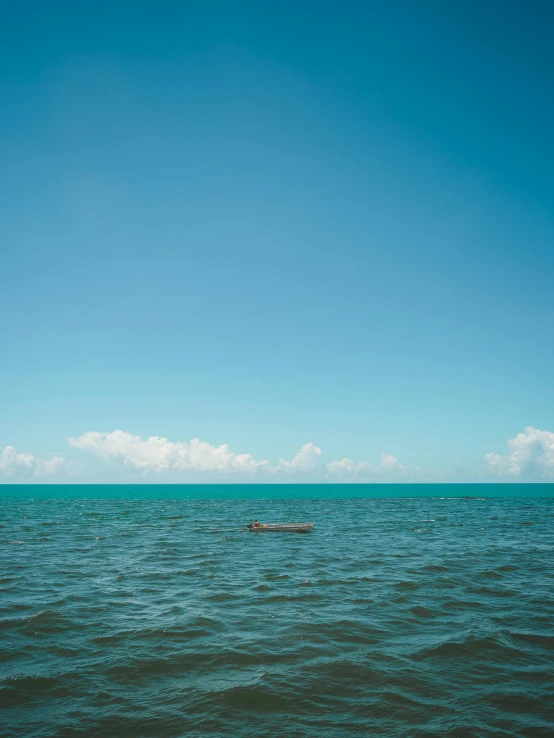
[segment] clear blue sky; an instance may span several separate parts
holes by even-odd
[[[507,441],[528,426],[554,431],[554,5],[550,2],[403,1],[319,2],[163,2],[47,2],[3,3],[0,12],[0,299],[3,323],[0,368],[0,445],[35,454],[65,453],[68,436],[119,429],[144,437],[159,435],[177,441],[195,437],[264,459],[289,458],[308,440],[322,448],[327,459],[376,460],[383,449],[409,465],[446,469],[505,450]]]

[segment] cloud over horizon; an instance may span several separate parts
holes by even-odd
[[[92,452],[101,458],[119,460],[125,465],[138,469],[145,473],[152,472],[188,471],[201,472],[223,472],[230,473],[241,472],[248,475],[268,465],[267,460],[257,461],[249,454],[235,454],[226,443],[216,447],[195,437],[189,442],[172,442],[163,437],[152,436],[145,440],[138,436],[119,430],[108,433],[89,431],[77,438],[69,438],[69,445],[74,448]]]
[[[517,479],[526,480],[539,480],[554,479],[554,433],[529,426],[514,438],[508,440],[509,453],[505,456],[494,453],[486,453],[485,458],[485,464],[487,472],[497,477],[507,477],[513,480]]]
[[[215,446],[195,438],[188,442],[183,441],[173,442],[163,437],[153,436],[145,439],[120,430],[109,433],[87,432],[77,438],[69,438],[70,447],[92,452],[103,460],[117,460],[125,466],[140,470],[144,474],[213,473],[220,475],[241,475],[251,481],[278,479],[282,481],[292,478],[323,480],[337,478],[341,481],[374,480],[393,480],[409,472],[393,455],[383,452],[377,465],[366,461],[356,462],[350,459],[324,463],[321,448],[310,442],[303,445],[290,461],[282,458],[274,465],[267,460],[255,460],[251,454],[237,454],[226,444]]]
[[[407,472],[406,468],[392,455],[383,452],[377,465],[366,461],[357,462],[347,459],[325,463],[322,450],[312,442],[305,443],[290,460],[282,458],[274,465],[266,459],[256,460],[250,453],[236,453],[226,444],[215,446],[196,438],[187,441],[171,441],[164,437],[152,436],[145,439],[119,429],[111,432],[88,431],[77,437],[68,438],[69,448],[93,456],[100,464],[75,464],[59,456],[45,459],[26,453],[18,453],[12,446],[7,446],[0,456],[0,476],[10,477],[51,476],[68,469],[92,472],[92,475],[125,477],[132,480],[148,478],[158,481],[189,481],[207,478],[253,481],[345,481],[374,480],[387,481]]]
[[[382,452],[378,464],[372,464],[371,462],[363,461],[356,462],[348,458],[344,458],[340,461],[333,461],[326,464],[329,475],[342,478],[365,479],[369,477],[377,479],[390,476],[401,477],[407,475],[408,471],[406,467],[400,463],[398,459],[393,455]]]
[[[52,476],[59,472],[68,468],[68,464],[64,458],[59,456],[54,456],[49,459],[40,458],[29,453],[18,453],[13,446],[7,445],[0,454],[0,475],[11,477],[23,477],[36,476],[34,477]]]
[[[79,454],[80,462],[76,463],[58,455],[47,458],[19,452],[9,444],[0,453],[0,479],[29,481],[44,479],[59,481],[70,471],[72,476],[106,480],[133,481],[184,482],[204,479],[224,481],[327,481],[345,482],[438,481],[438,471],[422,471],[419,467],[411,468],[401,463],[397,457],[383,451],[376,463],[345,458],[326,462],[322,450],[312,442],[305,443],[290,460],[282,458],[274,465],[266,459],[256,460],[250,453],[235,453],[226,443],[216,446],[196,438],[187,441],[171,441],[164,437],[152,436],[145,439],[122,430],[108,432],[88,431],[79,436],[68,438],[68,446]],[[514,438],[508,440],[508,454],[486,453],[480,470],[470,481],[539,481],[554,480],[554,433],[529,426]],[[459,476],[445,472],[442,476],[443,481],[460,481]],[[87,455],[96,461],[87,463]]]

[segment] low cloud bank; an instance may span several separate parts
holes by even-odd
[[[349,459],[324,463],[321,449],[311,442],[304,444],[291,460],[281,459],[274,466],[267,460],[255,460],[251,454],[238,454],[232,451],[228,445],[213,446],[196,438],[189,441],[172,442],[166,438],[155,436],[145,439],[119,430],[110,433],[88,432],[77,438],[69,438],[69,444],[74,448],[90,451],[103,460],[117,460],[126,466],[141,470],[144,474],[215,473],[225,476],[238,474],[246,479],[265,479],[312,478],[322,480],[336,477],[341,480],[374,479],[383,479],[405,474],[407,470],[393,455],[382,453],[379,463],[355,462]]]
[[[66,470],[68,465],[65,459],[59,456],[54,456],[48,459],[41,458],[29,453],[18,453],[14,447],[7,445],[0,454],[0,475],[7,477],[50,477]]]
[[[485,455],[485,468],[488,473],[499,478],[506,478],[516,481],[529,481],[554,479],[554,433],[529,426],[524,431],[508,441],[508,455],[489,453]]]
[[[438,481],[437,471],[427,472],[404,465],[392,454],[382,452],[377,462],[357,461],[350,458],[325,462],[321,448],[311,442],[305,443],[290,460],[281,459],[273,465],[267,459],[257,460],[250,454],[233,452],[227,443],[216,446],[196,438],[189,441],[171,441],[164,437],[154,436],[145,438],[120,430],[109,432],[88,431],[80,436],[67,439],[69,445],[85,463],[70,461],[61,456],[46,458],[19,452],[9,444],[0,453],[0,477],[6,481],[60,480],[68,473],[78,477],[83,471],[87,478],[108,479],[113,475],[120,481],[148,480],[179,482],[207,480],[234,481],[334,481],[338,482],[373,481]],[[508,454],[486,453],[480,473],[471,481],[537,481],[554,480],[554,433],[528,426],[524,431],[508,441]],[[450,481],[459,481],[453,476],[443,475]]]

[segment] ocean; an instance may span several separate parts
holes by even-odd
[[[554,485],[448,485],[0,486],[0,736],[32,738],[87,736],[124,737],[232,736],[335,737],[358,736],[425,737],[554,736]],[[256,517],[262,522],[316,522],[312,533],[248,533],[244,526]]]

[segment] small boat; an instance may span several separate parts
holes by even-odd
[[[250,532],[307,532],[311,530],[315,527],[315,523],[278,523],[274,524],[261,524],[258,526],[254,526],[254,524],[248,524],[247,527]]]

